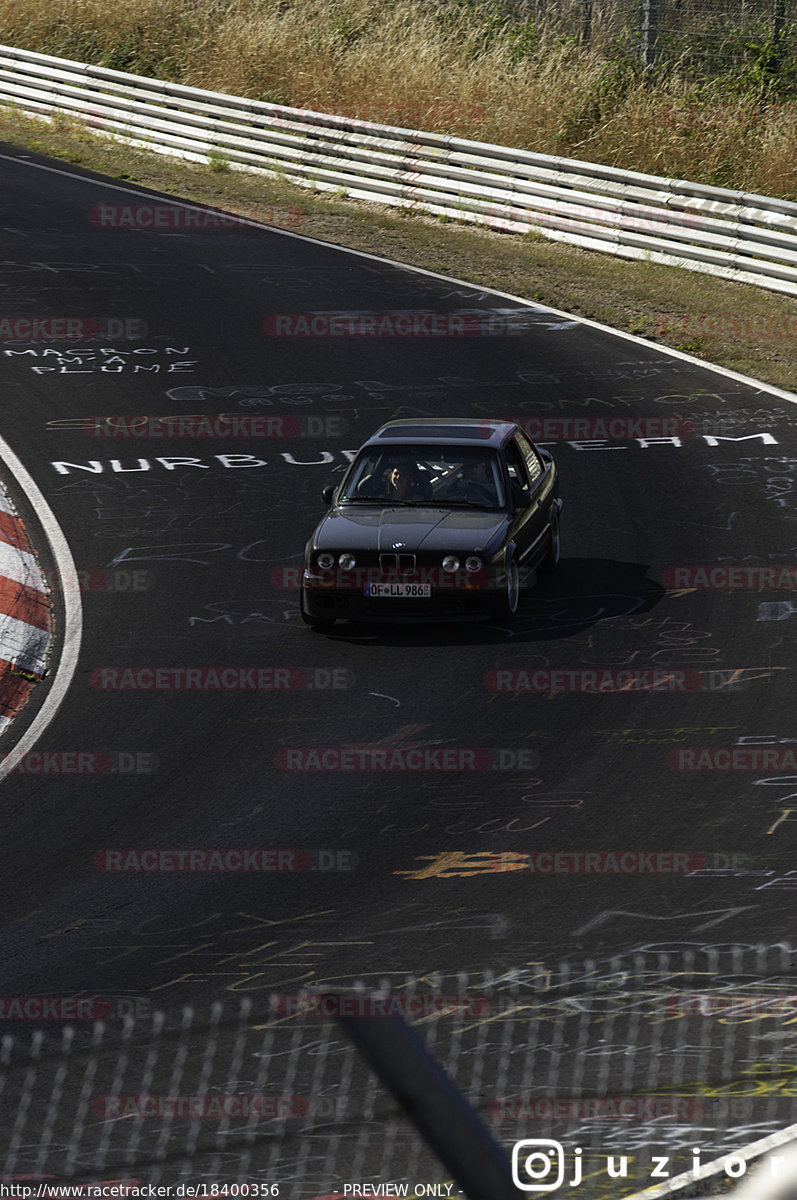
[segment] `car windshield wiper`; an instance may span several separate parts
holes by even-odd
[[[372,503],[377,503],[392,506],[400,505],[407,506],[427,505],[428,501],[402,499],[379,496],[358,495],[350,497],[341,497],[341,502],[349,503],[362,501]]]
[[[383,500],[385,504],[392,506],[396,505],[409,506],[429,506],[430,501],[422,500],[413,500],[394,498]]]
[[[453,507],[464,507],[482,510],[498,511],[501,507],[494,503],[478,502],[463,500],[448,500],[443,502],[446,506]]]

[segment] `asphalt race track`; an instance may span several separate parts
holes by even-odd
[[[590,1120],[578,1107],[490,1125],[507,1151],[518,1138],[560,1137],[566,1145],[632,1147],[629,1179],[593,1178],[592,1195],[623,1196],[649,1183],[648,1148],[666,1143],[684,1171],[697,1145],[707,1159],[792,1123],[797,1047],[789,1018],[762,1003],[738,1017],[705,1004],[650,1022],[650,995],[742,988],[746,1003],[790,993],[797,785],[792,678],[797,607],[797,409],[788,399],[540,308],[266,228],[102,228],[90,219],[96,205],[153,204],[153,195],[2,146],[0,312],[16,317],[116,320],[107,336],[0,344],[3,437],[42,490],[81,571],[85,632],[73,684],[29,765],[1,781],[3,997],[104,997],[112,1009],[104,1047],[122,1036],[121,999],[139,1016],[123,1086],[115,1049],[99,1060],[113,1094],[155,1091],[145,1066],[149,1013],[161,1008],[176,1029],[184,1004],[196,1009],[188,1061],[209,1064],[205,1026],[213,1001],[224,1001],[222,1089],[237,1044],[249,1093],[255,1079],[249,1028],[264,1027],[270,995],[417,981],[417,992],[492,996],[492,1017],[441,1016],[418,1023],[446,1061],[460,1047],[459,1082],[487,1118],[506,1097],[681,1097],[693,1108]],[[562,564],[523,597],[514,623],[410,627],[340,625],[320,636],[299,621],[296,586],[304,543],[323,510],[319,495],[375,427],[398,416],[468,416],[559,421],[547,429],[563,483]],[[68,1160],[68,1133],[43,1150],[33,1116],[9,1144],[14,1176],[153,1179],[177,1181],[184,1148],[205,1180],[280,1182],[282,1197],[309,1199],[354,1183],[441,1182],[452,1178],[398,1121],[357,1064],[339,1087],[352,1100],[346,1120],[261,1120],[242,1160],[233,1121],[222,1147],[214,1120],[166,1123],[82,1112],[83,1146],[105,1139],[102,1156]],[[263,331],[268,317],[331,311],[466,314],[475,336],[276,336]],[[316,1096],[320,1053],[354,1063],[334,1024],[293,1012],[276,1030],[296,1074],[281,1090]],[[227,414],[250,421],[236,436],[138,436],[119,418]],[[152,851],[294,851],[258,870],[160,870]],[[532,1052],[517,1003],[535,998],[553,1005]],[[72,1126],[83,1075],[68,1074],[50,1131]],[[570,421],[651,421],[614,439]],[[22,1063],[36,1021],[3,1020]],[[574,978],[602,1009],[566,1006]],[[638,685],[607,691],[606,672],[637,671]],[[688,576],[695,567],[756,568],[741,576]],[[43,1024],[56,1066],[63,1020]],[[43,1077],[24,1094],[46,1108],[51,1086]],[[100,416],[116,418],[119,437],[97,436]],[[357,769],[383,749],[394,769]],[[659,437],[654,421],[693,422]],[[85,1020],[74,1035],[81,1054],[91,1038]],[[653,1052],[660,1064],[653,1091],[645,1082]],[[241,999],[262,1019],[236,1022]],[[54,580],[44,534],[30,527]],[[633,851],[639,866],[618,870],[616,857]],[[6,734],[8,753],[33,710]],[[258,417],[281,435],[257,437]]]

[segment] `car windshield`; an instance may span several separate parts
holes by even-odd
[[[496,453],[479,447],[461,446],[368,446],[356,459],[345,481],[338,499],[339,503],[369,502],[373,503],[495,509],[505,508],[505,495],[500,461]]]

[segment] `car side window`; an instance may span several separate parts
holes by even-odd
[[[514,437],[506,445],[506,461],[510,481],[523,488],[529,488],[529,479],[524,457]]]
[[[532,489],[536,486],[544,471],[543,465],[538,455],[533,447],[523,435],[517,434],[515,438],[519,446],[523,456],[531,482]]]

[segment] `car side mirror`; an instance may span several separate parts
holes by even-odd
[[[336,485],[334,484],[328,484],[323,489],[321,495],[323,503],[330,505],[332,502]]]
[[[531,503],[531,496],[529,490],[512,481],[511,488],[511,497],[514,510],[529,507]]]

